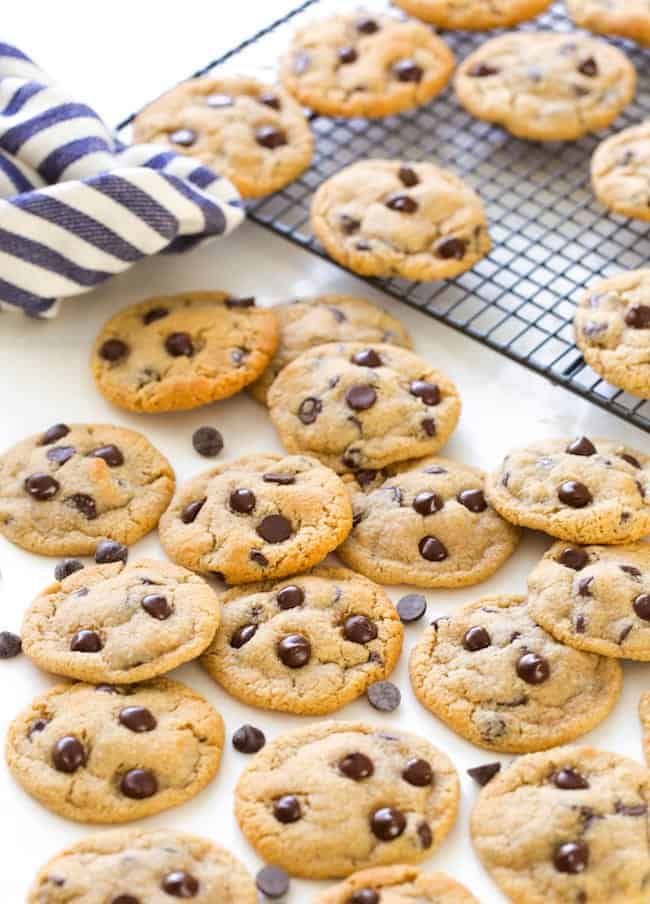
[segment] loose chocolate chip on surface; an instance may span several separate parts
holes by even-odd
[[[213,457],[219,454],[222,450],[224,445],[222,435],[216,428],[209,426],[202,426],[193,433],[192,440],[192,445],[196,452],[205,457]]]
[[[280,867],[269,865],[259,870],[256,876],[256,886],[263,896],[269,899],[273,900],[285,897],[289,889],[290,881],[289,877],[286,871]]]
[[[147,769],[136,768],[126,772],[123,776],[120,782],[120,789],[125,796],[134,799],[145,799],[150,797],[157,793],[158,789],[158,782],[154,773]]]
[[[488,647],[491,645],[491,638],[487,630],[482,626],[473,626],[466,631],[463,638],[463,645],[465,649],[471,652],[475,652]]]
[[[374,771],[374,766],[372,760],[363,753],[355,752],[344,756],[338,763],[338,770],[347,777],[355,781],[360,781],[373,775]]]
[[[409,390],[412,395],[421,399],[424,404],[428,406],[434,406],[439,404],[441,398],[439,388],[436,384],[432,384],[426,381],[420,380],[415,380],[410,383]]]
[[[582,570],[588,564],[589,560],[588,554],[582,549],[571,547],[567,547],[561,554],[558,560],[559,564],[577,571]]]
[[[427,606],[426,598],[421,594],[414,593],[403,596],[398,602],[396,608],[401,621],[404,623],[410,623],[418,621],[425,614]]]
[[[279,608],[285,610],[300,606],[304,601],[304,591],[299,587],[295,585],[289,585],[278,592],[276,598]]]
[[[361,615],[352,615],[347,618],[344,624],[343,631],[344,637],[349,641],[360,644],[365,644],[377,638],[378,634],[377,628],[374,622],[365,616]]]
[[[634,610],[638,617],[646,621],[650,621],[650,594],[646,593],[636,597],[633,603]]]
[[[284,665],[290,668],[295,669],[304,667],[309,661],[311,657],[311,643],[307,638],[300,634],[294,633],[286,636],[279,641],[276,648],[278,656]]]
[[[233,747],[240,753],[249,754],[253,754],[257,752],[265,746],[266,740],[264,733],[256,727],[250,724],[244,724],[233,733],[232,740]]]
[[[432,786],[434,779],[433,771],[429,762],[423,759],[417,758],[412,758],[407,763],[402,773],[402,778],[411,785],[418,787]]]
[[[445,560],[448,556],[448,551],[442,542],[433,536],[425,536],[420,541],[418,545],[419,551],[421,556],[428,561],[436,562]]]
[[[197,134],[194,130],[188,129],[178,129],[170,134],[170,139],[172,142],[181,146],[188,147],[194,144],[197,138]]]
[[[155,307],[146,312],[142,317],[143,325],[148,325],[169,315],[169,309],[162,307]]]
[[[582,436],[572,441],[566,448],[567,453],[580,456],[591,456],[597,453],[596,448],[590,440],[584,436]]]
[[[257,143],[261,146],[272,150],[287,144],[287,137],[284,131],[273,126],[262,126],[255,131],[255,138]]]
[[[89,520],[93,520],[97,518],[98,515],[96,507],[96,503],[93,497],[86,494],[79,493],[71,496],[66,499],[65,502],[73,507],[82,514]]]
[[[404,831],[406,827],[406,819],[403,813],[399,809],[388,807],[381,807],[372,814],[370,822],[372,832],[380,841],[391,841],[400,836]]]
[[[256,529],[257,534],[268,543],[276,544],[286,541],[292,534],[292,526],[290,521],[282,515],[278,514],[266,516],[259,524]]]
[[[573,508],[584,508],[592,502],[592,496],[588,488],[582,482],[570,480],[562,483],[558,489],[558,497],[561,502]]]
[[[501,768],[501,762],[493,762],[474,767],[468,768],[467,771],[468,775],[478,784],[483,787],[496,775],[498,774]]]
[[[550,667],[548,661],[542,656],[535,653],[529,652],[523,654],[519,659],[516,666],[516,670],[519,677],[523,680],[532,685],[540,684],[546,681],[550,675]]]
[[[418,204],[414,199],[407,195],[403,194],[394,194],[389,197],[385,203],[386,207],[392,210],[403,213],[410,214],[415,213],[418,208]]]
[[[206,498],[194,501],[189,503],[182,509],[180,517],[182,522],[186,524],[193,523],[201,509],[206,502]]]
[[[587,844],[581,840],[576,842],[567,842],[558,846],[554,854],[553,861],[555,868],[560,872],[570,874],[577,874],[583,872],[589,864],[589,849]]]
[[[479,513],[486,510],[487,506],[483,491],[479,489],[467,489],[459,492],[456,500],[460,503],[472,513]]]
[[[416,495],[412,504],[413,509],[420,515],[427,516],[432,514],[442,509],[444,504],[442,499],[438,494],[427,492],[421,492]]]
[[[161,884],[162,890],[167,894],[176,897],[185,899],[194,897],[198,894],[200,887],[199,881],[191,874],[182,870],[178,870],[170,873],[163,877]]]
[[[455,259],[456,260],[462,260],[465,256],[468,244],[466,240],[455,237],[446,237],[437,242],[435,248],[436,252],[439,257],[445,260]]]
[[[39,444],[42,446],[51,444],[66,436],[70,432],[70,428],[65,423],[58,423],[48,428],[42,435]]]
[[[82,629],[74,634],[70,642],[70,650],[74,652],[89,653],[99,652],[102,648],[102,642],[100,637],[95,631]]]
[[[75,737],[71,735],[66,735],[58,740],[55,744],[52,750],[52,758],[54,766],[58,771],[70,774],[74,773],[78,769],[86,764],[86,755],[85,750],[81,742]]]
[[[356,365],[365,367],[374,368],[382,366],[383,363],[378,353],[373,348],[368,348],[357,351],[353,354],[351,360]]]
[[[115,444],[109,444],[95,448],[88,453],[89,457],[100,458],[110,467],[118,467],[124,464],[124,456],[120,449]]]
[[[128,706],[121,710],[118,717],[119,721],[123,726],[136,733],[142,733],[154,730],[157,726],[157,720],[148,708],[137,706]]]
[[[95,563],[102,564],[112,563],[120,561],[126,563],[128,556],[128,550],[126,546],[116,541],[105,539],[99,542],[96,548],[95,555]]]
[[[579,773],[571,767],[565,767],[552,774],[551,778],[552,782],[558,789],[565,790],[572,790],[585,789],[589,787],[588,781]]]
[[[398,81],[405,82],[419,83],[422,79],[423,75],[423,69],[410,59],[403,59],[396,62],[392,68],[394,74]]]
[[[255,634],[258,626],[255,624],[247,624],[237,629],[230,638],[230,646],[236,649],[240,648],[250,641]]]
[[[172,610],[165,596],[158,594],[148,594],[142,599],[141,604],[142,608],[152,617],[158,620],[166,620],[172,614]]]
[[[8,631],[0,631],[0,659],[7,659],[15,657],[21,653],[22,647],[22,642],[20,636]]]
[[[284,824],[294,823],[300,819],[302,815],[301,807],[298,798],[293,795],[284,795],[276,800],[273,809],[275,819]]]
[[[111,363],[115,363],[128,355],[129,351],[129,347],[122,340],[116,339],[109,339],[103,343],[99,350],[99,354],[101,358]]]
[[[251,490],[244,488],[237,488],[230,493],[229,500],[230,509],[236,513],[245,514],[252,512],[256,504],[256,499],[255,495]]]
[[[28,494],[38,501],[46,501],[52,498],[56,495],[60,488],[59,482],[48,474],[38,472],[28,476],[24,481],[24,488]]]
[[[395,710],[399,705],[401,701],[401,693],[396,685],[389,681],[378,681],[369,686],[367,692],[367,696],[370,703],[376,710],[384,712],[390,712]]]
[[[410,166],[400,166],[398,173],[398,177],[405,187],[413,187],[419,183],[419,179],[415,171]]]
[[[373,387],[365,384],[358,384],[350,387],[346,393],[346,401],[348,405],[352,410],[359,411],[365,410],[373,406],[377,400],[377,393]]]
[[[314,423],[322,410],[322,402],[318,399],[312,397],[308,397],[301,402],[298,411],[298,416],[301,422],[306,425]]]
[[[181,356],[191,357],[194,353],[194,347],[191,336],[185,332],[175,332],[167,336],[164,344],[167,352],[174,357],[183,357]]]

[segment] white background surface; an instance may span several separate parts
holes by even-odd
[[[133,416],[112,407],[95,391],[86,365],[91,341],[104,319],[124,305],[153,294],[196,288],[221,288],[271,303],[300,295],[338,291],[373,296],[369,289],[352,277],[250,224],[229,239],[186,257],[148,261],[100,291],[66,302],[58,320],[40,323],[3,315],[0,322],[1,447],[59,421],[113,422],[141,430],[171,459],[180,482],[210,464],[191,449],[191,433],[203,423],[217,426],[225,437],[224,459],[255,451],[282,449],[263,409],[244,395],[196,412],[157,416]],[[209,4],[185,0],[181,5],[113,1],[108,8],[69,0],[64,4],[14,4],[5,13],[3,38],[25,50],[113,122],[293,5],[285,1],[217,0]],[[373,294],[413,332],[418,352],[457,381],[464,405],[460,426],[443,453],[486,468],[495,466],[508,447],[544,437],[580,434],[612,437],[648,451],[648,436],[417,312]],[[405,652],[394,676],[404,695],[397,714],[379,715],[363,699],[345,708],[336,718],[365,718],[383,726],[407,728],[421,733],[452,755],[463,783],[461,812],[453,832],[424,866],[444,870],[464,881],[484,904],[504,901],[476,860],[470,844],[467,820],[477,789],[463,770],[498,758],[459,739],[414,701],[407,678],[407,651],[424,628],[425,621],[406,629]],[[232,788],[249,759],[231,749],[231,732],[246,720],[260,726],[271,740],[285,730],[307,724],[304,718],[279,716],[245,707],[227,697],[198,667],[190,664],[174,675],[206,695],[226,719],[228,738],[222,768],[215,782],[192,802],[142,822],[142,827],[169,826],[204,834],[228,846],[255,872],[261,863],[238,831],[232,812]],[[23,793],[0,764],[0,901],[4,904],[20,903],[38,866],[64,846],[93,830],[55,817]],[[27,554],[0,539],[0,629],[19,630],[22,614],[34,595],[51,580],[55,561]],[[493,578],[477,588],[430,592],[427,620],[490,592],[524,592],[526,575],[549,541],[530,533],[512,560]],[[640,733],[636,712],[639,693],[649,685],[647,665],[626,665],[623,695],[611,717],[585,740],[641,759]],[[0,731],[3,735],[11,718],[52,681],[23,658],[0,663]],[[310,902],[317,884],[293,881],[290,902]],[[160,553],[155,533],[131,548],[131,557]]]

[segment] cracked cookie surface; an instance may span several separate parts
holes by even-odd
[[[253,880],[241,863],[224,848],[204,838],[176,830],[162,828],[149,831],[134,829],[119,829],[89,836],[63,850],[41,868],[29,892],[26,904],[99,904],[104,901],[113,904],[157,904],[179,898],[191,898],[194,904],[257,904],[257,894]]]
[[[574,746],[522,757],[497,776],[481,791],[471,817],[471,831],[473,843],[484,866],[509,899],[517,904],[575,904],[582,901],[591,904],[647,904],[650,871],[648,809],[650,798],[650,773],[636,762],[623,756],[583,746]]]
[[[337,552],[344,563],[372,579],[384,584],[410,584],[421,587],[456,587],[479,583],[497,570],[516,548],[520,535],[518,529],[500,517],[485,499],[483,491],[484,475],[478,469],[443,458],[429,458],[386,468],[386,478],[379,472],[361,471],[347,482],[353,505],[353,529]],[[363,491],[367,481],[371,481],[368,491]]]
[[[540,441],[509,453],[498,469],[486,478],[486,498],[503,517],[515,524],[543,531],[555,537],[576,543],[624,543],[638,540],[650,533],[650,457],[632,448],[610,440],[581,437],[573,440],[563,439]]]
[[[576,648],[606,656],[650,661],[650,543],[639,543],[627,546],[596,546],[572,547],[560,542],[553,545],[528,577],[528,604],[533,619],[561,642]]]
[[[453,53],[442,40],[423,24],[413,21],[401,21],[393,17],[358,11],[354,13],[336,15],[308,25],[296,32],[286,55],[281,62],[281,80],[288,91],[303,105],[323,115],[353,117],[381,117],[425,104],[444,89],[451,75],[455,61]]]
[[[161,544],[170,557],[179,564],[199,572],[217,573],[229,583],[237,584],[282,577],[308,569],[322,560],[345,539],[352,525],[351,507],[345,486],[337,475],[308,456],[284,456],[259,454],[238,459],[201,473],[182,485],[159,524]]]
[[[240,77],[216,78],[208,76],[183,82],[164,94],[138,114],[134,123],[134,137],[137,142],[152,142],[170,145],[176,152],[191,156],[231,181],[245,199],[259,197],[278,190],[294,180],[309,165],[313,150],[313,139],[310,127],[300,106],[287,92],[277,85],[267,85],[251,78]]]
[[[459,793],[458,777],[448,757],[419,736],[399,731],[385,731],[365,723],[328,721],[286,734],[264,748],[243,773],[235,791],[235,811],[240,827],[251,844],[268,862],[284,867],[290,874],[307,878],[343,877],[363,867],[416,863],[428,856],[447,834],[456,817]],[[341,824],[341,812],[345,812],[345,823]]]
[[[602,280],[591,286],[583,296],[575,315],[576,342],[588,364],[601,376],[613,385],[646,399],[650,398],[650,269],[627,272]]]
[[[278,711],[307,714],[331,713],[363,694],[371,683],[384,679],[392,672],[401,651],[403,628],[392,601],[380,588],[349,570],[320,566],[309,574],[277,582],[268,582],[228,591],[221,597],[223,622],[201,660],[203,667],[231,695],[247,704]]]
[[[344,295],[329,294],[273,306],[272,310],[280,323],[280,342],[272,361],[259,379],[248,388],[251,393],[259,402],[266,403],[269,389],[279,372],[302,353],[316,346],[337,341],[376,342],[395,345],[410,349],[413,345],[408,331],[398,320],[365,299]]]
[[[10,724],[6,745],[6,758],[13,776],[28,793],[53,812],[79,822],[106,823],[126,822],[166,810],[192,798],[209,783],[218,770],[223,744],[223,723],[221,717],[202,697],[180,683],[161,677],[142,684],[117,688],[106,685],[71,684],[57,686],[39,696]]]
[[[456,74],[455,85],[459,101],[473,116],[502,126],[517,137],[540,141],[575,140],[584,135],[604,128],[612,123],[633,98],[636,85],[636,73],[634,67],[621,51],[602,40],[575,34],[570,35],[542,31],[506,34],[488,41],[463,61]]]
[[[314,195],[311,206],[311,222],[314,233],[334,260],[356,273],[368,276],[398,276],[413,280],[435,280],[449,278],[467,270],[487,254],[491,246],[484,207],[477,193],[452,172],[427,162],[373,159],[360,161],[344,168],[321,184]]]
[[[415,867],[398,865],[394,866],[372,868],[354,873],[344,881],[324,892],[316,898],[315,904],[372,904],[444,904],[478,904],[477,900],[464,886],[442,873],[424,873]]]
[[[456,30],[484,30],[509,27],[537,16],[551,5],[552,0],[492,0],[486,4],[485,0],[395,0],[396,4],[409,14],[425,21],[441,29]]]
[[[160,412],[189,409],[231,396],[259,377],[275,352],[279,337],[279,328],[272,310],[256,308],[254,298],[236,298],[224,292],[193,292],[151,298],[118,312],[103,327],[95,342],[91,362],[94,379],[100,392],[110,401],[123,408],[139,412]]]
[[[622,216],[650,222],[650,123],[643,123],[623,130],[604,140],[597,148],[593,156],[591,166],[591,178],[593,190],[600,201],[611,211]]]
[[[31,605],[24,618],[21,633],[23,650],[29,658],[43,669],[66,677],[89,682],[132,683],[160,675],[198,656],[209,644],[219,623],[220,602],[214,591],[204,580],[183,568],[163,561],[144,559],[125,565],[121,562],[85,568],[46,588]]]
[[[610,36],[621,36],[635,41],[644,46],[650,45],[650,2],[646,0],[567,0],[568,11],[575,24],[594,32]]]
[[[301,452],[315,456],[331,468],[340,472],[382,467],[390,463],[434,453],[443,446],[453,431],[459,418],[461,404],[456,387],[448,377],[408,350],[383,344],[331,343],[305,352],[283,369],[274,382],[268,396],[270,415],[284,446],[291,452]]]
[[[153,529],[170,501],[174,488],[174,475],[168,460],[142,435],[126,428],[107,425],[61,423],[18,443],[0,457],[0,530],[10,541],[30,551],[46,555],[92,555],[100,539],[107,538],[129,545]]]
[[[438,618],[424,634],[411,653],[409,668],[413,689],[420,702],[459,734],[478,746],[502,752],[521,753],[541,750],[570,741],[591,729],[606,717],[618,699],[622,684],[621,668],[615,660],[579,651],[558,642],[534,622],[524,596],[489,596],[463,607],[452,615]]]

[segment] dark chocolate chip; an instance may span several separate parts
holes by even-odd
[[[642,575],[641,570],[634,566],[622,565],[620,566],[620,570],[627,574],[633,578],[640,578]]]
[[[354,752],[343,757],[338,763],[338,770],[347,777],[355,781],[360,781],[373,775],[374,771],[374,767],[373,763],[369,757],[362,753]]]
[[[50,721],[45,719],[40,718],[33,721],[28,728],[27,736],[30,740],[33,734],[42,732],[46,728]]]
[[[487,507],[487,503],[485,499],[483,491],[479,489],[469,489],[460,491],[456,497],[458,502],[460,503],[472,513],[479,513],[485,511]]]
[[[420,758],[412,758],[407,762],[402,774],[402,778],[408,783],[417,787],[423,787],[432,785],[434,781],[433,771],[429,762]]]
[[[242,308],[250,308],[255,306],[257,300],[252,296],[248,296],[244,297],[228,297],[225,302],[226,307],[231,309]]]
[[[500,772],[501,768],[501,763],[498,762],[489,763],[467,769],[468,775],[478,784],[482,787],[486,785],[492,778]]]
[[[205,496],[203,499],[194,501],[187,504],[182,510],[180,516],[182,522],[186,524],[193,523],[206,501]]]
[[[401,621],[406,624],[418,621],[426,613],[427,603],[425,597],[421,594],[414,593],[403,596],[398,602],[396,608]]]
[[[438,405],[441,399],[440,391],[438,386],[422,380],[415,380],[410,383],[409,389],[410,393],[414,396],[421,399],[424,404],[428,406],[434,406]]]
[[[371,830],[378,839],[386,842],[391,841],[402,835],[406,828],[406,819],[403,813],[399,809],[388,807],[381,807],[372,814],[370,821]]]
[[[624,318],[626,325],[636,329],[650,329],[650,306],[641,304],[633,304],[627,311]]]
[[[267,558],[257,549],[252,549],[249,554],[250,560],[254,562],[262,567],[266,567],[269,563]]]
[[[423,78],[423,69],[413,61],[409,59],[402,59],[393,64],[392,70],[398,81],[405,82],[419,83]]]
[[[405,187],[413,187],[419,183],[419,179],[415,171],[409,166],[401,165],[398,171],[398,177]]]
[[[158,782],[154,773],[148,769],[136,768],[126,772],[122,777],[120,784],[120,791],[127,797],[134,799],[145,799],[153,796],[158,790]]]
[[[265,517],[259,524],[256,529],[257,534],[267,542],[273,544],[285,542],[293,533],[291,522],[285,516],[278,514],[273,514]]]
[[[592,56],[580,63],[577,68],[580,73],[591,78],[598,76],[599,68],[597,62]]]
[[[371,484],[376,477],[378,472],[374,469],[361,469],[356,471],[354,475],[355,479],[360,487],[363,488]]]
[[[650,593],[645,593],[636,597],[633,603],[634,610],[638,617],[644,620],[650,621]]]
[[[369,17],[361,17],[356,22],[356,30],[363,34],[373,34],[379,31],[379,25],[376,20]]]
[[[21,653],[22,647],[22,642],[20,636],[8,631],[0,631],[0,659],[7,659],[15,657]]]
[[[301,634],[293,633],[282,638],[277,644],[276,648],[277,654],[282,663],[289,668],[294,669],[302,668],[310,661],[311,655],[311,644],[309,640]]]
[[[386,201],[385,204],[389,209],[399,212],[410,214],[415,213],[418,209],[418,203],[408,195],[399,193],[391,195]]]
[[[164,344],[167,352],[174,357],[183,357],[181,356],[191,357],[194,353],[194,346],[191,336],[185,332],[175,332],[167,336]]]
[[[266,740],[264,733],[256,727],[250,724],[244,724],[233,733],[232,740],[233,747],[240,753],[248,754],[252,754],[256,753],[265,746]]]
[[[620,633],[618,639],[618,643],[621,644],[623,643],[631,631],[632,629],[632,625],[626,625]]]
[[[567,547],[563,551],[558,559],[558,563],[568,568],[578,571],[582,570],[589,562],[589,557],[585,550],[579,548]]]
[[[551,775],[551,780],[558,789],[565,790],[574,790],[585,789],[589,787],[589,782],[577,771],[570,767],[564,767]]]
[[[293,485],[296,481],[296,475],[287,473],[265,473],[263,476],[263,481],[270,483],[281,485]]]
[[[628,453],[623,453],[620,457],[625,461],[634,467],[640,470],[641,465],[637,458],[633,456]]]
[[[469,69],[467,74],[471,77],[488,77],[499,73],[499,69],[498,68],[485,63],[474,63]]]
[[[301,805],[298,798],[293,795],[284,795],[274,802],[273,812],[276,820],[284,824],[288,824],[296,822],[301,819],[302,813]]]
[[[128,706],[121,710],[118,717],[121,724],[133,732],[140,733],[148,732],[154,730],[157,726],[157,720],[148,708],[140,706]]]
[[[205,457],[213,457],[219,454],[222,450],[224,445],[222,435],[216,428],[209,426],[202,426],[195,431],[192,436],[192,445],[196,452]]]
[[[109,467],[118,467],[124,464],[124,456],[120,449],[115,444],[108,444],[96,448],[87,454],[90,455],[88,456],[102,459]]]
[[[128,556],[128,550],[126,546],[116,541],[105,539],[99,542],[96,548],[95,555],[95,562],[98,564],[114,563],[119,561],[126,563]]]
[[[143,324],[148,325],[169,315],[169,309],[162,307],[155,307],[145,313],[142,317]]]
[[[59,423],[50,427],[42,434],[39,445],[43,446],[51,444],[66,436],[70,432],[70,428],[65,423]]]
[[[101,346],[99,350],[99,356],[103,359],[111,363],[115,363],[126,357],[129,352],[129,348],[126,343],[119,339],[114,338],[105,341]]]
[[[422,426],[425,432],[429,436],[434,436],[436,433],[436,426],[434,420],[430,418],[422,419]]]
[[[61,466],[71,459],[76,453],[76,448],[72,446],[55,446],[47,451],[46,456],[48,460]]]
[[[433,843],[433,835],[429,824],[425,822],[421,822],[417,827],[417,834],[423,849],[429,849]]]
[[[348,405],[352,410],[359,411],[365,410],[373,406],[377,400],[377,394],[375,390],[372,386],[365,384],[357,384],[350,387],[346,393],[346,401]]]
[[[48,474],[38,472],[28,476],[24,481],[24,489],[35,499],[39,501],[46,501],[54,497],[58,492],[60,488],[59,482]]]
[[[428,561],[442,561],[448,557],[448,551],[442,542],[438,539],[432,536],[424,536],[419,542],[418,547],[421,556]]]
[[[532,685],[537,685],[546,681],[550,675],[550,667],[546,658],[538,654],[531,652],[527,652],[520,657],[516,665],[516,670],[519,677],[523,680]]]
[[[295,585],[289,585],[278,592],[276,598],[279,608],[283,610],[291,609],[300,606],[304,601],[304,591],[299,587]]]
[[[86,764],[86,752],[81,742],[75,737],[71,735],[66,735],[58,740],[52,749],[52,759],[54,767],[59,771],[70,775]]]
[[[466,240],[454,236],[443,238],[436,243],[435,250],[438,256],[443,259],[448,260],[453,259],[461,261],[465,256],[468,244]]]
[[[617,801],[615,807],[616,813],[627,816],[634,817],[638,817],[646,815],[648,809],[646,804],[644,803],[632,805],[624,805],[621,801]]]
[[[375,623],[364,615],[351,615],[346,620],[344,624],[343,631],[344,637],[349,641],[360,644],[365,644],[377,638],[378,631]]]
[[[256,503],[256,499],[255,495],[251,490],[244,488],[238,488],[231,492],[229,498],[229,506],[232,511],[242,514],[248,514],[254,510]]]
[[[413,509],[419,514],[425,516],[430,515],[442,509],[444,504],[442,499],[438,494],[427,492],[421,492],[416,495],[412,504]]]
[[[352,363],[362,367],[375,368],[382,366],[383,363],[378,353],[373,348],[369,348],[356,351],[351,358]]]
[[[84,568],[84,564],[80,561],[75,559],[65,559],[55,565],[54,575],[56,580],[60,582],[64,580],[72,574]]]
[[[398,687],[389,681],[379,681],[372,684],[368,687],[367,694],[368,699],[373,708],[383,712],[390,712],[395,710],[399,705],[401,701],[401,694]]]
[[[158,620],[166,620],[172,614],[172,610],[165,596],[156,593],[146,595],[141,602],[142,608],[152,617]]]
[[[281,109],[281,103],[279,98],[274,94],[268,93],[264,93],[257,98],[258,102],[272,109],[279,110]]]
[[[164,892],[171,896],[185,899],[194,897],[198,894],[200,887],[199,881],[191,874],[183,870],[176,870],[164,876],[161,882],[161,887]]]
[[[361,221],[355,218],[345,214],[341,214],[339,218],[340,225],[342,230],[346,235],[350,235],[358,231],[361,225]]]
[[[283,898],[287,895],[289,889],[290,881],[289,876],[283,868],[271,865],[268,865],[259,870],[256,876],[256,886],[263,896],[272,900]]]
[[[250,623],[242,626],[235,630],[230,640],[230,646],[236,649],[240,648],[250,641],[257,631],[258,625]]]
[[[466,650],[473,652],[488,648],[491,644],[491,637],[487,630],[482,626],[473,626],[466,631],[463,637],[463,645]]]
[[[188,147],[193,145],[197,138],[197,134],[194,130],[186,128],[175,130],[170,135],[170,140],[174,143],[181,146]]]
[[[301,422],[306,425],[314,423],[322,410],[322,402],[318,399],[312,397],[308,397],[301,402],[298,411],[298,416]]]
[[[558,498],[565,504],[573,508],[584,508],[592,502],[592,496],[588,488],[582,482],[570,480],[562,483],[558,489]]]
[[[70,650],[74,652],[89,653],[99,652],[103,645],[100,637],[95,631],[82,629],[74,634],[70,642]]]
[[[351,46],[346,46],[338,50],[338,57],[339,61],[343,64],[349,64],[357,61],[358,57],[358,54],[355,48]]]
[[[141,900],[130,894],[121,894],[116,897],[111,899],[110,904],[142,904]]]
[[[553,861],[555,868],[560,872],[570,874],[577,874],[582,872],[587,868],[589,861],[589,848],[585,841],[578,841],[576,842],[565,842],[557,847],[554,854]]]
[[[363,888],[354,892],[351,896],[344,904],[379,904],[380,900],[380,897],[378,892],[371,888]]]
[[[97,518],[98,512],[97,514],[96,503],[93,497],[87,494],[79,493],[71,496],[66,499],[65,502],[73,507],[82,514],[89,520],[93,520]]]
[[[582,436],[569,443],[565,451],[570,454],[588,457],[596,454],[597,452],[596,448],[590,440],[586,437]]]
[[[589,576],[582,579],[578,583],[578,595],[585,597],[589,597],[592,595],[590,587],[593,582],[594,578],[593,576]]]
[[[273,150],[285,145],[288,143],[287,136],[284,130],[269,125],[258,128],[255,133],[255,139],[260,146]]]

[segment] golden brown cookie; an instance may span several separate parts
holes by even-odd
[[[568,11],[575,24],[588,30],[608,36],[620,36],[635,41],[644,46],[650,46],[650,7],[647,0],[567,0]]]
[[[552,0],[493,0],[489,2],[482,0],[430,0],[395,0],[396,4],[409,14],[425,21],[443,30],[462,30],[481,31],[490,29],[511,27],[523,21],[534,18],[551,5]]]
[[[377,867],[355,872],[344,881],[320,894],[315,900],[315,904],[386,904],[478,904],[477,900],[464,886],[442,873],[424,873],[414,866],[399,866]]]
[[[648,222],[650,218],[650,121],[625,129],[607,138],[597,147],[592,159],[591,168],[591,178],[593,190],[600,201],[610,210],[618,215]]]

